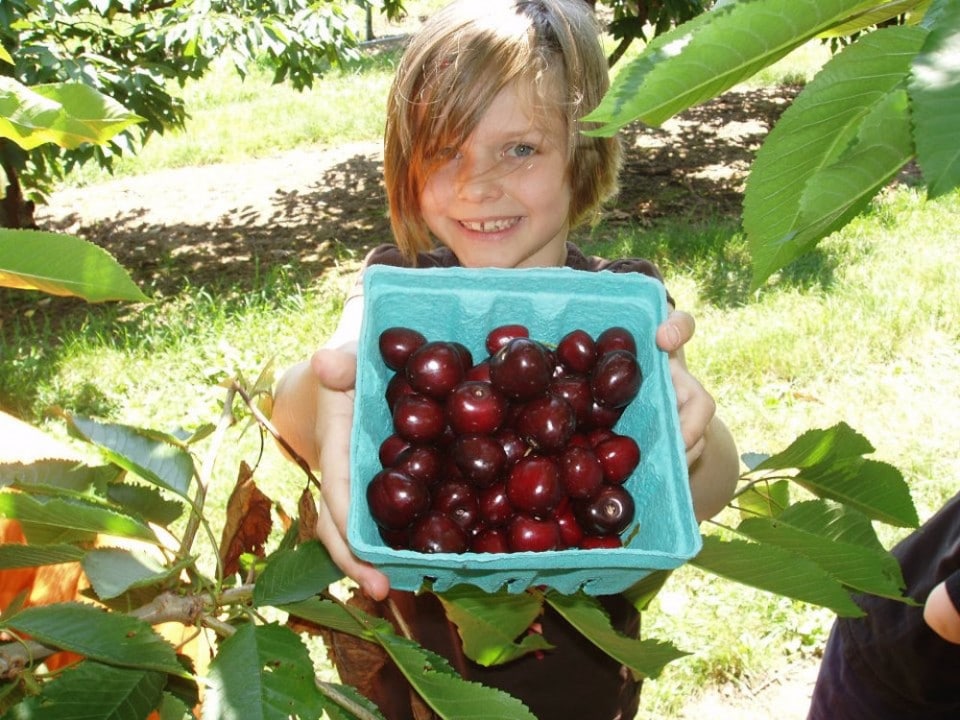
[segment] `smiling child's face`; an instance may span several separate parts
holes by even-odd
[[[547,118],[528,95],[518,92],[514,84],[499,93],[461,146],[447,151],[427,177],[420,193],[420,210],[427,225],[436,238],[453,252],[464,267],[531,267],[564,265],[571,191],[568,169],[566,127],[559,112]]]

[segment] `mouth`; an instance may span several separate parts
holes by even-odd
[[[482,233],[499,233],[508,230],[520,223],[520,217],[509,218],[489,220],[481,220],[475,221],[461,220],[459,224],[468,231]]]

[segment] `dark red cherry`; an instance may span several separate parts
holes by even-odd
[[[610,438],[605,440],[595,446],[594,451],[601,467],[606,482],[616,484],[622,484],[633,472],[640,463],[641,453],[638,443],[630,436],[616,434]]]
[[[511,340],[489,359],[491,384],[509,398],[516,400],[524,400],[533,398],[545,392],[553,373],[553,365],[550,357],[544,346],[535,340],[519,337]]]
[[[454,343],[442,341],[428,341],[411,354],[405,366],[405,374],[408,382],[418,392],[436,398],[443,398],[464,379],[465,368],[462,353]]]
[[[385,329],[379,336],[379,351],[387,367],[395,371],[401,370],[409,357],[414,351],[427,342],[426,337],[420,332],[408,327],[396,326]]]
[[[592,497],[600,488],[604,480],[603,468],[592,448],[573,446],[566,449],[560,454],[559,461],[561,482],[568,497],[576,499],[584,499]]]
[[[431,510],[450,516],[463,530],[469,530],[477,524],[479,516],[479,507],[477,493],[471,485],[465,482],[444,482],[433,490],[431,505]]]
[[[431,511],[426,514],[415,523],[410,532],[410,549],[424,553],[461,553],[466,552],[469,546],[469,535],[452,518],[439,512]]]
[[[586,426],[590,422],[593,399],[590,381],[587,376],[575,373],[569,373],[554,378],[548,388],[548,393],[564,399],[573,408],[578,426]]]
[[[505,525],[513,516],[515,511],[508,498],[505,482],[497,482],[489,487],[481,490],[479,497],[479,517],[481,522],[488,526],[495,527]]]
[[[478,381],[465,381],[458,384],[446,398],[446,408],[449,425],[456,434],[490,434],[495,432],[502,424],[506,416],[508,406],[507,399],[488,382]]]
[[[626,350],[636,355],[637,351],[636,341],[632,333],[627,329],[621,326],[613,326],[602,331],[596,338],[596,346],[597,356],[599,357],[613,350],[618,349]]]
[[[499,528],[488,527],[481,530],[473,536],[470,548],[472,552],[481,553],[505,553],[510,552],[510,548],[507,534],[503,529]]]
[[[381,443],[378,450],[378,458],[382,467],[389,467],[393,465],[400,453],[412,446],[409,442],[395,433],[388,436]]]
[[[490,435],[460,435],[455,439],[451,448],[451,456],[456,466],[468,481],[481,488],[489,486],[499,479],[506,465],[506,455],[502,444],[495,438]]]
[[[397,434],[412,443],[428,443],[438,440],[444,433],[446,426],[446,414],[443,405],[436,400],[421,394],[408,394],[400,397],[394,407],[392,415],[394,429]]]
[[[582,530],[570,504],[565,502],[558,509],[554,516],[559,528],[561,543],[561,547],[570,547],[574,548],[579,546],[584,536],[583,530]]]
[[[527,401],[517,418],[515,427],[519,435],[534,448],[547,453],[557,452],[564,448],[576,429],[576,418],[573,408],[562,398],[549,394]]]
[[[579,544],[580,549],[617,549],[623,547],[622,538],[618,535],[599,536],[595,535],[584,535]]]
[[[507,477],[506,484],[508,498],[516,510],[538,517],[548,517],[563,499],[563,489],[560,481],[558,464],[551,456],[531,454],[523,458],[512,467]]]
[[[436,484],[441,478],[445,465],[443,453],[433,445],[419,444],[421,445],[411,445],[399,453],[394,462],[390,464],[393,468],[423,481],[429,486]]]
[[[403,373],[396,373],[388,380],[385,392],[385,397],[388,409],[392,411],[398,399],[404,395],[415,394],[416,392],[410,385]]]
[[[377,473],[367,486],[366,495],[371,514],[378,525],[389,530],[400,530],[409,526],[429,508],[430,496],[426,484],[399,471],[391,469],[386,469]]]
[[[593,498],[575,503],[574,508],[578,520],[586,535],[617,535],[627,528],[633,520],[635,512],[635,505],[632,497],[623,486],[615,485],[604,485]]]
[[[526,326],[519,324],[503,324],[489,331],[485,339],[485,347],[489,355],[494,355],[511,340],[518,337],[529,338],[529,331]]]
[[[617,349],[609,352],[600,357],[591,376],[591,387],[594,398],[600,405],[611,408],[623,408],[635,398],[639,390],[642,378],[640,367],[635,355],[627,350]]]
[[[575,373],[586,374],[592,369],[597,357],[596,344],[590,334],[581,329],[575,329],[563,336],[558,343],[554,352],[559,363],[568,370]]]
[[[507,469],[528,453],[530,449],[528,445],[518,433],[513,429],[509,427],[504,427],[495,434],[495,438],[501,443],[504,449],[506,457],[505,469]]]
[[[516,515],[507,527],[508,541],[511,551],[516,552],[530,551],[541,552],[559,549],[561,543],[559,526],[553,518],[540,519],[526,515]]]

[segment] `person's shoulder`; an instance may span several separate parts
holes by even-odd
[[[373,265],[387,265],[399,267],[414,267],[418,268],[439,267],[451,267],[458,264],[457,260],[451,251],[444,247],[435,248],[429,251],[421,252],[416,255],[415,261],[412,265],[396,245],[387,243],[373,248],[367,255],[362,266],[367,267]]]
[[[585,254],[578,246],[572,243],[568,243],[566,265],[574,269],[592,272],[607,271],[618,273],[637,273],[644,274],[662,281],[663,277],[656,265],[647,259],[639,258],[625,258],[609,259],[598,256]]]

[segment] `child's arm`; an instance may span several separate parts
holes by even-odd
[[[924,606],[924,619],[930,628],[944,639],[951,643],[960,644],[960,571],[957,571],[933,588]]]
[[[734,440],[726,425],[715,415],[716,405],[714,399],[687,369],[683,353],[683,346],[694,333],[694,318],[686,313],[673,310],[667,321],[657,329],[657,344],[661,349],[669,352],[671,374],[677,397],[682,437],[685,443],[693,505],[698,521],[706,520],[719,512],[732,497],[739,475],[739,460]]]

